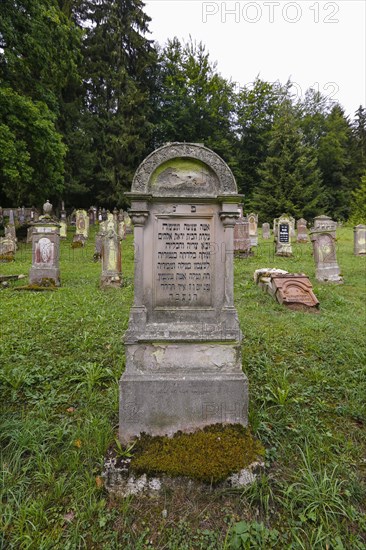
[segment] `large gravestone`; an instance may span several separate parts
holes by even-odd
[[[173,143],[164,146],[150,154],[137,170],[132,183],[130,216],[134,227],[135,249],[135,286],[134,303],[131,309],[128,329],[125,336],[126,368],[120,382],[120,415],[119,438],[124,443],[143,432],[154,435],[171,434],[179,430],[187,432],[213,423],[234,423],[247,424],[248,391],[246,377],[242,371],[240,342],[242,337],[233,300],[233,232],[238,213],[238,199],[236,182],[229,168],[217,154],[199,144]]]
[[[278,221],[276,225],[276,229],[277,233],[275,234],[276,252],[275,252],[277,256],[292,256],[292,252],[291,237],[290,233],[291,231],[290,218],[286,214],[282,214]]]
[[[360,225],[355,226],[354,229],[354,254],[357,255],[365,255],[366,253],[366,225],[358,224]]]
[[[313,246],[313,252],[316,268],[315,276],[318,281],[325,282],[342,283],[343,279],[340,273],[340,269],[337,262],[336,253],[336,222],[325,216],[314,218],[314,227],[310,229],[310,236]],[[319,222],[320,217],[321,221]]]

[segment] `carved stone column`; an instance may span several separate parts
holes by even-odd
[[[233,266],[234,244],[234,227],[239,216],[238,211],[234,211],[230,212],[220,212],[220,218],[224,228],[224,239],[225,271],[225,299],[224,308],[232,308],[234,307]]]
[[[149,215],[149,211],[140,209],[142,210],[130,210],[129,213],[131,220],[134,226],[134,302],[130,312],[130,320],[135,325],[142,321],[142,322],[146,323],[146,308],[143,302],[143,276],[144,254],[144,227]]]

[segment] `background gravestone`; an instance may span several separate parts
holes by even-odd
[[[16,249],[16,245],[14,240],[10,237],[5,236],[0,238],[0,262],[10,262],[14,260],[15,253]]]
[[[137,170],[132,183],[130,215],[134,226],[135,246],[135,262],[134,303],[131,309],[128,329],[125,336],[126,368],[120,382],[120,415],[119,438],[124,443],[144,431],[153,435],[174,433],[179,430],[187,432],[214,423],[234,423],[247,424],[248,388],[241,362],[241,334],[233,299],[233,234],[239,199],[235,180],[229,168],[218,155],[201,145],[186,143],[173,143],[164,146],[150,154]]]
[[[318,281],[323,282],[343,283],[343,280],[340,274],[340,269],[337,262],[336,253],[336,222],[325,216],[323,216],[321,221],[317,226],[310,229],[310,236],[313,246],[313,254],[316,266],[316,272],[315,276]],[[326,217],[329,221],[327,223]]]
[[[59,244],[60,240],[59,229],[59,225],[57,221],[53,220],[50,214],[52,210],[52,205],[48,202],[43,206],[45,214],[40,217],[39,221],[32,224],[33,229],[32,236],[32,266],[29,275],[29,284],[45,285],[51,283],[56,286],[60,286],[59,253]]]
[[[125,232],[127,234],[131,234],[133,233],[133,229],[132,222],[130,215],[126,212],[124,214]]]
[[[297,221],[297,242],[300,243],[307,243],[309,239],[308,240],[307,225],[307,221],[303,218],[302,218]]]
[[[89,234],[89,217],[86,211],[82,209],[78,209],[75,213],[75,223],[76,227],[75,234],[73,238],[73,243],[80,242],[84,246]]]
[[[290,225],[290,237],[293,238],[296,236],[295,227],[295,218],[291,217],[289,217]]]
[[[365,255],[366,253],[366,225],[358,224],[360,225],[355,226],[354,229],[354,254],[357,255]]]
[[[268,240],[270,237],[270,224],[266,222],[262,224],[262,237],[264,240]]]
[[[107,222],[106,230],[102,237],[102,264],[101,287],[117,287],[121,286],[122,281],[121,254],[120,239],[115,230],[114,225]]]
[[[249,223],[247,217],[240,216],[236,222],[234,228],[234,252],[235,256],[242,257],[248,257],[251,253],[251,240],[249,234]]]
[[[282,214],[278,220],[277,227],[277,234],[275,235],[276,251],[276,256],[285,256],[287,257],[292,256],[292,249],[290,231],[290,219],[288,215]]]
[[[251,246],[257,246],[258,244],[258,215],[256,214],[252,213],[247,215],[247,219],[249,223],[249,233],[251,244]]]

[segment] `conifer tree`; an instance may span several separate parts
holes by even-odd
[[[275,118],[270,139],[267,157],[262,164],[259,170],[260,181],[254,191],[253,198],[250,204],[251,208],[258,212],[262,221],[269,221],[285,212],[297,218],[302,217],[310,219],[320,212],[324,198],[320,171],[317,166],[317,161],[315,150],[304,142],[298,119],[289,100],[285,100]]]
[[[79,180],[89,187],[90,200],[103,202],[108,206],[123,205],[123,192],[129,189],[134,171],[146,154],[151,139],[150,100],[155,53],[153,46],[145,36],[148,31],[148,17],[143,11],[143,3],[139,0],[103,0],[97,1],[86,0],[79,3],[77,17],[84,27],[83,56],[84,112],[80,123],[83,133],[89,139],[87,150],[89,169]]]

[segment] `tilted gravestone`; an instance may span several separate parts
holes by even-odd
[[[354,254],[357,255],[365,255],[366,253],[366,225],[358,224],[360,225],[355,226],[354,229]]]
[[[290,231],[290,218],[286,214],[282,214],[278,221],[276,228],[277,232],[275,236],[276,250],[275,254],[278,256],[292,256],[292,249]]]
[[[44,206],[45,215],[41,216],[38,222],[32,224],[33,229],[32,236],[32,266],[29,275],[29,285],[33,284],[42,285],[51,283],[56,286],[60,286],[59,251],[60,236],[59,231],[60,225],[51,216],[52,206],[48,201]]]
[[[262,237],[264,240],[268,240],[270,237],[270,224],[266,222],[262,224]]]
[[[142,432],[154,435],[175,433],[179,430],[187,432],[213,423],[234,423],[247,424],[248,391],[246,377],[242,371],[240,342],[242,338],[233,298],[233,232],[238,213],[237,209],[238,199],[236,183],[231,171],[219,156],[202,145],[186,143],[173,143],[164,146],[151,153],[138,168],[132,183],[130,216],[134,226],[135,254],[134,302],[130,312],[128,329],[125,335],[126,368],[120,382],[120,414],[119,437],[125,443]]]
[[[249,233],[251,244],[251,246],[257,246],[258,244],[258,215],[256,214],[252,213],[247,215],[247,219],[249,223]]]
[[[307,221],[303,218],[302,218],[297,221],[297,242],[300,243],[306,243],[310,240],[308,238],[307,227]]]
[[[337,262],[336,253],[336,222],[325,216],[314,218],[314,227],[310,229],[310,237],[313,247],[313,254],[316,266],[316,272],[315,276],[318,281],[323,282],[343,283],[343,280],[340,274],[340,269]]]

